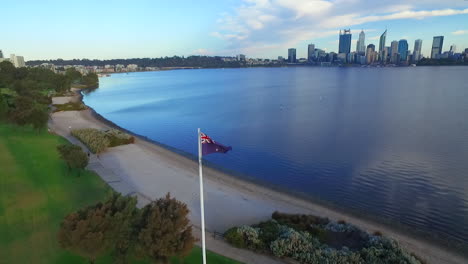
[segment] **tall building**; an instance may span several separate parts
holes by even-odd
[[[453,43],[450,47],[450,52],[453,56],[454,53],[456,53],[456,45],[454,44]]]
[[[434,36],[433,41],[431,53],[431,58],[434,59],[440,56],[441,52],[442,52],[444,36]]]
[[[313,44],[309,44],[308,47],[308,60],[311,61],[314,59],[315,55],[315,45]]]
[[[364,55],[366,50],[365,41],[365,34],[363,30],[362,30],[359,35],[359,38],[356,45],[356,52],[361,55]]]
[[[384,53],[385,46],[386,40],[387,31],[386,29],[380,37],[379,46],[379,57],[381,62],[385,62],[386,58],[385,54]]]
[[[400,56],[400,61],[406,61],[408,56],[408,43],[406,39],[401,39],[398,43],[398,52]]]
[[[390,50],[391,50],[390,54],[391,62],[395,64],[398,62],[398,41],[395,40],[391,42],[391,45]]]
[[[375,45],[371,44],[370,43],[367,47],[366,54],[366,60],[367,64],[372,64],[374,62],[375,54]]]
[[[288,62],[291,63],[295,63],[296,61],[296,50],[295,48],[292,48],[288,49]]]
[[[3,55],[3,53],[1,49],[0,51],[0,59],[4,58]]]
[[[337,53],[343,53],[347,54],[350,53],[351,49],[351,39],[352,37],[350,29],[346,29],[342,32],[340,29],[339,38],[339,52]]]
[[[236,57],[237,61],[246,61],[246,55],[242,54],[238,54]]]
[[[22,56],[16,56],[15,54],[11,54],[10,57],[10,62],[13,63],[14,66],[18,68],[23,67],[27,66],[25,64],[24,57]]]
[[[419,61],[421,57],[422,41],[421,39],[419,39],[415,40],[413,55],[413,60],[414,62],[418,62]]]

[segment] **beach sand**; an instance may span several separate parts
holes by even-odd
[[[227,174],[204,166],[205,213],[206,229],[211,232],[222,232],[231,227],[235,226],[252,224],[269,219],[274,211],[289,213],[311,214],[332,219],[336,221],[341,220],[351,223],[371,233],[377,231],[398,241],[402,247],[416,255],[428,263],[468,263],[468,259],[455,253],[444,249],[432,243],[418,239],[384,225],[370,221],[345,213],[293,196],[267,188],[263,186],[239,179]],[[189,158],[137,137],[135,144],[120,146],[108,149],[98,157],[92,157],[89,168],[94,170],[115,189],[125,194],[138,195],[140,207],[149,201],[165,196],[168,192],[174,197],[187,204],[190,210],[190,219],[195,227],[200,227],[200,216],[198,163]],[[98,119],[91,110],[78,111],[58,112],[51,115],[49,127],[52,131],[65,137],[73,142],[78,142],[70,136],[70,128],[109,128],[108,124]],[[276,259],[233,248],[220,240],[210,239],[207,243],[207,247],[220,254],[249,263],[280,263]],[[199,236],[199,229],[195,232]]]

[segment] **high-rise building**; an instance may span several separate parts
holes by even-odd
[[[375,54],[375,45],[371,44],[370,43],[367,47],[366,54],[366,60],[367,64],[372,64],[374,62]]]
[[[390,46],[391,51],[390,55],[391,59],[391,62],[395,64],[398,62],[397,56],[398,54],[398,41],[395,40],[391,42],[391,48]]]
[[[408,56],[408,43],[406,39],[401,39],[398,43],[398,52],[400,56],[400,61],[406,61]]]
[[[3,55],[3,53],[1,49],[0,51],[0,59],[4,58]]]
[[[339,52],[337,53],[343,53],[347,54],[350,53],[351,49],[351,41],[352,37],[350,29],[344,29],[343,32],[340,30],[339,37]]]
[[[366,50],[365,41],[365,34],[363,30],[362,30],[359,35],[359,38],[356,45],[356,52],[361,55],[364,55]]]
[[[450,52],[453,56],[454,53],[456,53],[456,45],[454,44],[452,44],[450,48]]]
[[[380,37],[379,46],[379,57],[381,62],[385,62],[386,58],[386,57],[384,53],[385,46],[386,40],[387,31],[386,29]]]
[[[419,61],[421,57],[422,41],[421,39],[419,39],[415,40],[413,55],[413,60],[414,62],[418,62]]]
[[[313,44],[309,44],[308,47],[308,60],[310,61],[314,60],[315,56],[315,45]]]
[[[246,61],[246,55],[242,54],[238,54],[236,57],[237,61]]]
[[[288,62],[291,63],[295,63],[296,61],[296,50],[295,48],[292,48],[288,49]]]
[[[22,56],[16,56],[15,54],[11,54],[10,57],[10,62],[13,63],[14,66],[18,68],[23,67],[27,66],[25,64],[24,57]]]
[[[434,59],[439,57],[442,51],[443,45],[444,36],[434,36],[433,41],[431,53],[431,58]]]

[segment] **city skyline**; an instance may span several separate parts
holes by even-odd
[[[362,29],[366,34],[365,46],[372,43],[379,48],[379,36],[388,28],[387,41],[406,39],[412,45],[417,38],[424,42],[421,52],[426,57],[430,56],[433,36],[444,36],[444,43],[448,46],[455,45],[461,49],[468,47],[468,1],[447,1],[443,3],[430,0],[416,1],[381,1],[377,4],[371,1],[357,0],[352,4],[340,1],[233,0],[215,5],[206,0],[195,3],[185,0],[183,4],[165,2],[156,4],[149,1],[138,2],[131,5],[123,1],[118,1],[111,5],[86,1],[74,3],[22,1],[3,4],[5,19],[15,21],[16,14],[21,14],[20,22],[10,24],[3,34],[8,36],[1,43],[5,58],[10,53],[20,54],[29,60],[62,58],[67,59],[80,58],[99,59],[202,55],[232,56],[236,54],[245,54],[250,57],[268,58],[287,57],[287,48],[296,47],[298,58],[308,58],[307,45],[311,43],[327,52],[338,52],[337,32],[341,29],[350,29],[352,34],[351,51],[355,50],[359,33]]]

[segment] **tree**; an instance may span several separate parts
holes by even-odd
[[[80,170],[85,168],[87,165],[89,161],[87,154],[82,151],[81,147],[77,146],[78,145],[66,144],[62,144],[64,145],[59,145],[57,148],[61,158],[66,162],[69,169],[78,169],[79,174],[77,175],[80,175]]]
[[[32,125],[34,129],[39,130],[45,127],[49,118],[49,117],[47,109],[43,109],[40,107],[35,107],[31,112],[29,116],[29,121]],[[87,161],[86,163],[85,167],[87,165]]]
[[[88,73],[88,74],[82,77],[82,84],[86,86],[86,88],[97,88],[99,85],[99,81],[98,77],[96,73]]]
[[[192,248],[195,240],[192,234],[192,230],[187,217],[189,210],[185,204],[170,197],[169,193],[166,197],[150,203],[142,209],[141,217],[138,226],[139,231],[136,243],[136,251],[138,256],[149,258],[158,263],[167,263],[171,256],[187,254]]]
[[[124,197],[119,194],[114,193],[108,200],[67,215],[61,224],[58,234],[58,240],[61,247],[88,259],[90,263],[94,263],[97,257],[101,256],[116,247],[117,243],[129,243],[131,239],[132,222],[137,213],[136,202],[136,198],[128,196]]]
[[[73,67],[72,68],[68,68],[65,73],[65,77],[66,75],[71,81],[72,82],[79,82],[81,80],[82,76],[82,74]]]

